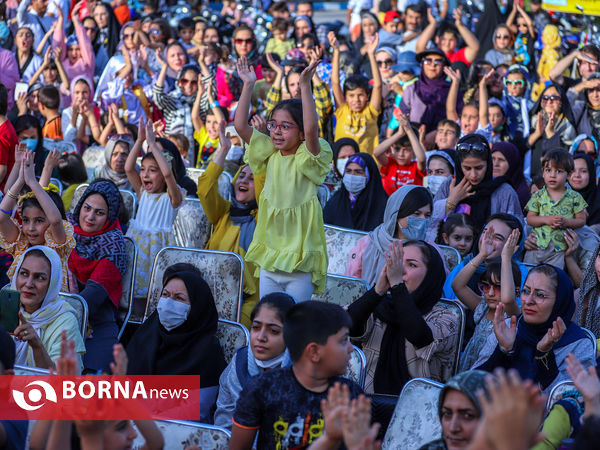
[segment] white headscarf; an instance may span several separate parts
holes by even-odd
[[[39,309],[34,312],[27,318],[27,322],[31,324],[38,335],[42,340],[44,330],[47,325],[66,312],[74,313],[72,307],[57,297],[59,293],[62,285],[62,265],[61,260],[56,251],[45,246],[38,245],[29,248],[19,257],[16,270],[11,283],[11,289],[17,290],[17,278],[22,264],[28,254],[34,250],[38,250],[43,253],[50,263],[50,280],[48,289]],[[16,356],[15,363],[20,364],[25,364],[28,347],[27,342],[21,341],[16,341]],[[21,313],[25,313],[23,307],[20,308]]]

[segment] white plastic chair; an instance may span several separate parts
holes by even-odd
[[[358,278],[332,274],[327,273],[325,292],[322,294],[313,294],[312,299],[329,303],[334,303],[343,306],[349,305],[360,297],[369,290],[368,284],[363,280]]]
[[[133,305],[133,297],[136,266],[138,253],[138,247],[136,242],[132,238],[125,236],[124,238],[127,256],[127,270],[122,279],[122,294],[119,306],[118,316],[121,323],[118,338],[120,340],[126,325],[129,322],[132,315]],[[140,323],[139,319],[137,322],[130,321],[136,323]]]
[[[231,433],[225,429],[211,425],[196,422],[186,421],[174,421],[155,421],[164,439],[165,445],[165,449],[182,449],[186,447],[195,445],[204,450],[228,450]],[[136,438],[133,442],[133,448],[140,448],[145,444],[145,440],[138,429],[138,434]]]
[[[218,319],[218,326],[216,336],[222,348],[226,362],[229,364],[239,348],[249,345],[250,337],[248,330],[240,323],[222,319]]]
[[[365,232],[329,225],[325,225],[324,230],[329,261],[327,272],[331,274],[343,275],[346,273],[346,269],[350,256],[350,252],[358,243],[360,239],[368,234]]]

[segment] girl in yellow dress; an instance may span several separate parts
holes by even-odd
[[[317,197],[317,189],[329,172],[332,159],[332,151],[328,143],[319,137],[318,120],[310,82],[320,60],[315,60],[300,74],[301,100],[293,99],[282,101],[273,110],[267,123],[270,137],[248,125],[248,114],[252,93],[256,78],[253,68],[249,67],[245,58],[240,57],[237,64],[238,75],[243,82],[243,87],[236,112],[234,124],[237,132],[248,145],[245,157],[255,175],[266,172],[265,186],[259,198],[258,218],[253,240],[244,259],[260,267],[259,290],[261,297],[273,292],[286,292],[299,301],[310,300],[313,291],[320,293],[324,291],[328,263],[321,206]]]

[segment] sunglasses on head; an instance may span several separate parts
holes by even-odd
[[[483,153],[488,151],[488,147],[483,144],[484,143],[477,142],[475,143],[461,143],[457,144],[456,149],[456,151],[461,152],[469,153],[470,152],[479,153]]]
[[[432,65],[439,66],[443,65],[443,61],[442,59],[425,58],[424,57],[423,62],[425,65]]]
[[[525,81],[523,80],[505,80],[504,83],[507,86],[518,86],[522,87],[525,85]]]
[[[557,95],[543,95],[542,98],[542,102],[561,102],[561,97]]]
[[[393,59],[385,59],[387,60],[380,61],[376,61],[377,65],[379,66],[383,66],[384,64],[388,66],[392,65],[394,63]]]
[[[192,80],[184,78],[182,78],[179,80],[182,86],[186,86],[189,83],[191,87],[197,86],[198,82],[197,80]]]
[[[247,44],[249,45],[253,43],[255,41],[251,38],[247,39],[234,38],[234,43],[239,45],[243,44]]]

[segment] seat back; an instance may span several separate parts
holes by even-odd
[[[365,232],[338,227],[325,224],[324,228],[327,250],[329,261],[327,273],[342,275],[346,274],[346,269],[351,249],[355,247],[360,239],[368,234]]]
[[[60,292],[58,298],[66,302],[75,309],[77,320],[78,320],[79,328],[83,338],[85,339],[87,327],[88,315],[88,308],[87,303],[84,298],[77,294],[62,292]]]
[[[162,282],[164,271],[173,264],[180,263],[189,263],[198,269],[209,286],[213,295],[218,313],[220,318],[233,321],[239,321],[241,313],[244,264],[242,258],[235,253],[230,252],[194,249],[177,247],[165,247],[156,255],[153,265],[145,311],[144,320],[155,310],[163,287]]]
[[[594,352],[595,353],[592,354],[597,355],[597,339],[596,337],[591,330],[587,329],[588,328],[581,327],[584,332],[586,333],[590,340],[593,346]]]
[[[466,323],[466,316],[463,308],[456,300],[440,299],[438,305],[442,306],[454,316],[457,324],[457,335],[453,347],[450,351],[453,356],[451,367],[449,367],[447,371],[445,369],[446,376],[443,378],[446,380],[457,373],[464,335]]]
[[[346,378],[350,379],[356,383],[362,388],[364,388],[364,386],[366,375],[366,358],[362,350],[355,346],[353,346],[353,351],[350,356],[350,358],[345,376]]]
[[[399,397],[386,433],[382,443],[382,449],[389,450],[417,449],[425,444],[441,437],[441,426],[438,414],[438,401],[443,384],[424,378],[414,378],[405,384]]]
[[[239,348],[249,345],[250,337],[248,330],[241,323],[220,319],[218,321],[218,326],[216,334],[217,339],[218,339],[224,354],[227,364],[230,363]]]
[[[138,200],[136,194],[132,191],[123,189],[119,189],[123,202],[123,204],[128,213],[130,219],[134,219],[137,209]]]
[[[219,177],[218,182],[218,191],[223,198],[227,200],[231,200],[231,185],[233,178],[229,172],[223,171]],[[186,171],[187,176],[193,180],[197,186],[199,177],[204,173],[204,169],[191,168],[187,168]]]
[[[22,365],[15,364],[13,368],[15,375],[50,375],[50,371],[47,369]]]
[[[204,450],[228,450],[231,433],[225,429],[211,425],[196,422],[186,421],[154,421],[161,433],[166,444],[165,448],[170,449],[180,449],[195,446]],[[137,437],[133,441],[132,448],[141,448],[146,444],[145,439],[138,429]]]
[[[50,181],[50,183],[55,185],[58,189],[59,191],[59,195],[62,195],[63,191],[64,188],[62,183],[59,179],[55,178],[51,178]]]
[[[119,340],[124,330],[125,325],[131,317],[133,301],[133,291],[138,253],[138,247],[136,242],[132,238],[125,236],[124,239],[127,257],[127,270],[122,279],[122,294],[118,310],[118,318],[122,325],[118,336]]]
[[[360,297],[369,290],[368,284],[363,280],[358,278],[331,274],[327,273],[325,292],[322,294],[313,294],[312,299],[329,303],[334,303],[343,306],[349,305]]]
[[[83,183],[81,184],[75,188],[72,199],[70,210],[71,213],[73,213],[75,208],[83,194],[89,185],[88,183]]]
[[[562,399],[565,392],[572,391],[578,391],[574,384],[572,380],[565,380],[555,385],[550,392],[546,402],[546,407],[545,414],[548,414],[554,404]]]
[[[440,249],[442,253],[447,268],[451,271],[459,264],[462,259],[460,253],[455,248],[446,245],[436,244]]]
[[[93,146],[87,148],[82,155],[83,161],[88,172],[88,179],[93,179],[96,171],[102,167],[103,167],[106,162],[105,153],[104,147],[98,146]]]
[[[183,247],[201,249],[205,247],[211,234],[212,226],[203,210],[200,200],[194,198],[186,197],[179,208],[173,225],[173,229],[176,245]]]

